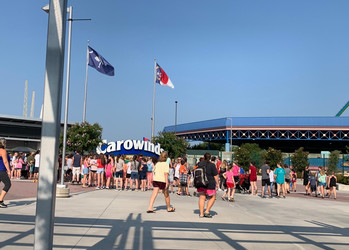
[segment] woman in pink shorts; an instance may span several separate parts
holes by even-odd
[[[204,158],[198,165],[198,168],[205,168],[206,170],[206,175],[208,180],[208,184],[206,188],[198,188],[197,191],[199,194],[199,208],[200,212],[199,217],[201,218],[205,217],[208,218],[212,218],[212,215],[210,214],[210,210],[215,202],[216,196],[216,189],[218,189],[219,182],[218,177],[218,172],[216,166],[211,161],[210,163],[211,156],[209,153],[205,153]],[[205,208],[206,194],[209,198],[207,204],[206,211]]]

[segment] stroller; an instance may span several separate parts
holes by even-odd
[[[239,181],[236,185],[236,189],[241,193],[247,193],[249,192],[250,184],[249,178],[249,174],[240,174],[239,177]]]

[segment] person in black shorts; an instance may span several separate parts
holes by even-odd
[[[328,179],[328,182],[327,187],[328,185],[330,189],[329,190],[329,199],[331,196],[333,190],[334,198],[335,200],[336,198],[336,191],[337,177],[336,177],[334,172],[333,171],[331,175]]]
[[[270,184],[270,180],[269,176],[270,170],[269,163],[267,160],[264,165],[263,165],[259,171],[262,175],[262,190],[261,197],[264,198],[265,198],[264,194],[265,186],[266,184],[268,190],[269,198],[272,198],[271,193]]]

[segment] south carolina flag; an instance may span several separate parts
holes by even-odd
[[[174,86],[169,78],[163,69],[157,64],[156,65],[156,83],[161,84],[159,85],[167,86],[173,88],[174,88]]]

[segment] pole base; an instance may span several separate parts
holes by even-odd
[[[65,186],[67,185],[57,185],[56,194],[56,198],[69,198],[70,196],[70,189]],[[65,187],[62,187],[63,186]]]

